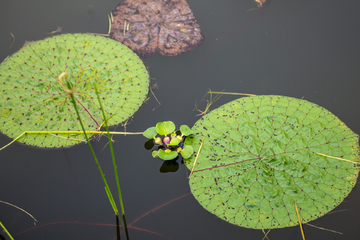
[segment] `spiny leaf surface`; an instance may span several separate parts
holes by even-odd
[[[226,221],[246,228],[263,229],[280,228],[299,225],[294,203],[295,199],[303,222],[309,222],[322,216],[338,206],[351,191],[358,177],[359,165],[316,154],[320,153],[359,162],[359,152],[358,135],[353,132],[341,121],[334,115],[327,110],[313,103],[303,100],[281,96],[264,96],[241,98],[226,104],[214,110],[196,122],[192,129],[195,134],[185,139],[185,146],[192,146],[195,153],[186,164],[191,169],[201,142],[205,135],[204,142],[192,175],[189,181],[191,191],[195,197],[204,208]]]
[[[93,85],[96,83],[104,109],[107,115],[109,125],[119,124],[134,114],[142,104],[148,92],[149,80],[149,75],[143,63],[136,54],[124,45],[116,41],[103,37],[87,34],[65,34],[38,41],[28,43],[17,52],[0,64],[0,131],[13,139],[25,131],[77,131],[81,130],[70,96],[58,82],[58,78],[61,73],[66,72],[71,89],[74,93],[80,113],[86,129],[94,131],[98,129],[103,121]],[[84,140],[84,136],[80,134],[57,134],[57,136],[46,134],[27,134],[18,141],[31,145],[42,147],[61,147],[73,145],[79,142],[68,138]],[[61,78],[62,84],[66,86],[65,78]]]

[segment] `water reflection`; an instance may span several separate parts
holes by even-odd
[[[164,160],[164,161],[159,170],[161,173],[176,172],[179,168],[179,163],[183,164],[183,159],[180,153],[175,159],[171,160]],[[154,148],[155,144],[153,139],[149,139],[149,140],[145,142],[144,147],[147,150],[159,150],[160,148],[164,148],[162,146],[158,146]],[[183,143],[182,143],[178,146],[183,147]]]
[[[160,172],[163,173],[171,172],[175,172],[179,169],[179,165],[177,161],[179,157],[179,156],[173,160],[164,161],[161,167],[160,168]]]

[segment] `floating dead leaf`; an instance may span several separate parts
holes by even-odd
[[[129,47],[141,57],[145,58],[153,56],[157,52],[163,55],[172,56],[191,51],[200,45],[204,40],[201,29],[194,16],[186,0],[125,0],[118,4],[112,12],[113,16],[111,27],[110,37],[125,44]]]

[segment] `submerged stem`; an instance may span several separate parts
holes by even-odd
[[[75,98],[71,90],[70,90],[69,94],[73,103],[76,113],[80,123],[81,127],[83,131],[84,135],[89,147],[97,166],[101,176],[105,185],[105,189],[110,202],[116,215],[118,215],[118,210],[115,203],[109,187],[106,180],[102,170],[96,156],[88,137],[86,133],[85,128],[81,119],[76,103]],[[70,88],[69,85],[68,81],[67,83],[68,85],[68,89]]]
[[[104,121],[107,132],[110,150],[111,152],[112,159],[114,171],[117,187],[119,198],[120,205],[121,207],[121,211],[123,218],[123,224],[125,231],[127,239],[129,239],[128,234],[128,232],[125,217],[125,213],[124,206],[122,198],[121,190],[119,180],[116,162],[115,160],[115,156],[114,154],[112,141],[107,121],[107,118],[100,99],[99,93],[95,84],[94,85],[94,86],[97,97],[99,104],[103,117],[103,121]]]

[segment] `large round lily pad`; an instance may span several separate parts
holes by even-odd
[[[15,138],[25,131],[81,131],[70,96],[63,86],[67,86],[65,77],[61,78],[61,84],[58,79],[63,72],[67,73],[69,82],[86,129],[94,131],[100,127],[103,121],[93,84],[96,83],[108,120],[109,125],[119,124],[134,114],[142,104],[147,96],[149,85],[149,75],[141,59],[126,46],[114,40],[103,37],[87,34],[66,34],[28,43],[17,52],[0,64],[0,131],[10,137]],[[31,145],[42,147],[60,147],[73,145],[79,142],[74,139],[84,140],[84,134],[32,134],[27,134],[18,141]]]
[[[334,115],[325,109],[313,103],[303,100],[281,96],[257,96],[237,99],[214,110],[196,122],[192,129],[197,134],[186,139],[185,146],[190,145],[197,151],[204,136],[206,137],[189,183],[194,196],[204,208],[221,218],[231,223],[248,228],[263,229],[281,228],[291,226],[298,225],[298,221],[294,201],[296,201],[303,222],[309,222],[327,213],[339,205],[350,192],[356,182],[360,165],[324,156],[318,153],[359,162],[359,154],[358,135],[353,132]],[[194,163],[196,155],[186,164],[191,169]]]

